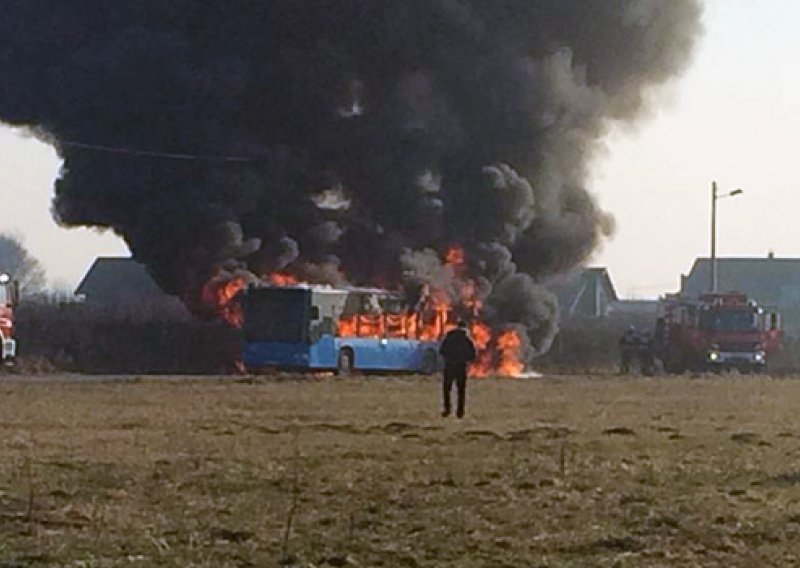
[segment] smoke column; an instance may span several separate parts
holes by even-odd
[[[451,245],[464,247],[470,272],[484,287],[488,318],[527,329],[534,350],[545,348],[554,331],[558,306],[537,282],[584,261],[614,224],[586,190],[587,169],[614,122],[632,122],[648,113],[652,89],[675,77],[687,65],[701,30],[699,0],[266,0],[242,2],[62,0],[0,0],[0,121],[29,128],[54,145],[65,162],[55,186],[54,213],[58,223],[113,228],[165,289],[197,308],[202,285],[222,269],[263,274],[282,269],[319,282],[346,278],[357,284],[383,285],[441,277],[440,254]]]

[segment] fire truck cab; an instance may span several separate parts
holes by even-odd
[[[697,300],[688,300],[675,295],[670,295],[662,299],[656,324],[654,340],[655,355],[662,363],[666,372],[681,373],[687,371],[718,371],[735,369],[741,372],[760,372],[765,370],[771,355],[782,349],[783,341],[779,313],[762,308],[741,292],[704,294]]]

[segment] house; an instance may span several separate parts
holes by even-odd
[[[764,306],[777,309],[782,316],[784,329],[791,335],[798,335],[800,331],[800,258],[777,258],[771,253],[765,257],[733,257],[717,258],[717,290],[722,291],[740,291]],[[680,296],[687,298],[696,298],[710,289],[711,271],[711,263],[709,258],[697,258],[688,275],[681,276]]]
[[[106,308],[113,308],[123,311],[144,311],[163,310],[171,315],[185,315],[189,313],[178,298],[163,292],[159,286],[151,276],[144,265],[129,257],[98,257],[89,269],[74,293],[86,304]]]
[[[589,268],[577,268],[565,274],[554,278],[546,283],[546,287],[558,296],[562,319],[577,317],[599,318],[607,316],[619,300],[616,291],[606,268],[600,267],[591,267]]]

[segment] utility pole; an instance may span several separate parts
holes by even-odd
[[[710,269],[711,274],[710,289],[711,293],[717,293],[717,272],[716,249],[716,212],[717,190],[717,182],[712,180],[711,218],[711,241],[710,260],[711,264]]]
[[[716,249],[716,220],[717,200],[742,194],[743,190],[738,188],[721,195],[718,194],[716,181],[712,181],[711,204],[711,253],[710,264],[711,262],[710,292],[715,294],[718,290],[718,281]]]

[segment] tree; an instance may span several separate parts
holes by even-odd
[[[46,281],[45,272],[39,261],[28,253],[18,237],[5,233],[0,233],[0,272],[6,273],[19,282],[20,291],[23,296],[40,292],[44,289]]]

